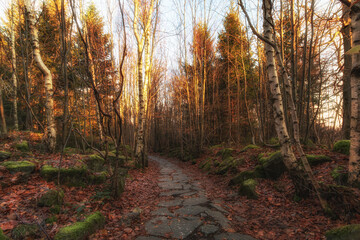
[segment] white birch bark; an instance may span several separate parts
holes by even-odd
[[[17,89],[16,62],[16,58],[15,39],[15,32],[14,13],[14,3],[12,0],[11,5],[11,54],[12,72],[13,92],[13,106],[14,110],[13,114],[14,120],[14,128],[17,132],[19,128],[18,123],[18,116],[17,111],[18,113],[17,106]]]
[[[54,152],[56,145],[56,128],[54,116],[54,108],[53,91],[53,87],[52,76],[51,72],[48,68],[44,63],[41,56],[40,51],[38,34],[38,30],[36,26],[35,27],[36,20],[34,12],[31,9],[31,0],[25,0],[25,10],[26,20],[28,23],[30,34],[30,39],[33,50],[34,59],[37,66],[43,75],[44,78],[46,99],[45,104],[46,116],[47,122],[46,135],[49,151]]]

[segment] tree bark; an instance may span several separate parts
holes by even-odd
[[[2,126],[2,133],[6,135],[7,133],[6,119],[5,117],[3,103],[2,93],[2,89],[0,87],[0,111]]]
[[[13,92],[13,106],[14,128],[17,132],[19,130],[17,108],[17,74],[16,57],[15,38],[15,30],[14,11],[14,0],[12,0],[11,5],[11,54],[12,72]]]
[[[348,180],[350,184],[360,186],[360,118],[359,120],[360,114],[360,53],[356,53],[352,55],[351,85],[351,128],[350,132],[351,142],[350,148],[349,169],[349,176]],[[351,15],[352,39],[353,48],[359,47],[360,43],[360,4],[358,0],[353,0],[351,8]]]
[[[53,88],[52,75],[50,71],[44,63],[41,56],[40,51],[38,34],[38,30],[35,25],[36,21],[35,15],[31,8],[31,0],[25,0],[25,18],[28,23],[30,33],[30,37],[31,43],[33,50],[34,59],[37,66],[43,75],[45,84],[45,92],[46,98],[45,105],[47,124],[46,134],[48,148],[52,153],[55,149],[56,145],[56,129],[54,115],[54,107],[53,92]]]

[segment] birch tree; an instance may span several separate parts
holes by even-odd
[[[37,27],[35,26],[36,22],[35,14],[31,7],[31,0],[24,0],[25,8],[25,18],[28,24],[30,37],[30,41],[32,46],[34,58],[35,63],[41,72],[44,78],[46,99],[45,102],[45,109],[47,122],[46,135],[47,143],[49,151],[54,152],[56,145],[56,128],[54,116],[54,110],[53,87],[52,74],[48,67],[45,64],[42,59],[40,52],[39,40]]]
[[[17,130],[19,129],[18,122],[18,116],[17,111],[18,113],[17,106],[17,74],[16,69],[17,71],[16,64],[16,57],[15,38],[15,28],[14,9],[14,0],[12,0],[11,3],[11,24],[10,22],[11,30],[11,56],[12,72],[13,92],[13,105],[14,111],[13,109],[14,125],[14,129]]]
[[[351,119],[350,126],[351,128],[350,133],[351,143],[350,147],[349,170],[349,176],[348,180],[350,184],[359,186],[360,182],[360,118],[359,120],[360,114],[360,50],[359,52],[360,44],[360,2],[357,0],[352,0],[351,5],[351,16],[352,38],[352,49],[354,50],[352,54],[351,84]]]

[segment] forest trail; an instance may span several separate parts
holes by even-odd
[[[231,222],[226,218],[227,211],[216,202],[212,202],[206,197],[205,190],[201,187],[199,183],[195,182],[176,165],[163,158],[150,155],[149,159],[159,165],[160,170],[159,187],[163,190],[160,196],[171,196],[172,200],[163,201],[158,204],[159,208],[151,212],[153,217],[145,224],[145,230],[148,235],[137,237],[136,240],[149,240],[172,239],[210,239],[221,240],[225,239],[232,240],[255,240],[251,236],[238,233],[234,233],[231,227]]]

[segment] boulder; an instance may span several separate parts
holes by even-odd
[[[11,173],[21,172],[26,173],[32,173],[35,169],[36,165],[34,163],[27,161],[7,161],[0,164],[7,168],[10,172]]]
[[[26,152],[29,151],[29,145],[27,141],[22,141],[18,143],[15,145],[15,147],[16,149],[22,151],[22,152]]]
[[[246,146],[239,152],[245,152],[250,149],[259,149],[260,147],[256,145],[251,144]]]
[[[311,166],[315,166],[323,163],[332,161],[333,160],[329,157],[324,155],[306,155],[308,161],[310,165]]]
[[[330,230],[325,233],[325,236],[327,240],[359,240],[360,238],[360,224],[356,224],[352,225],[348,225],[336,228]]]
[[[254,170],[250,171],[245,171],[241,172],[234,177],[230,180],[228,185],[230,186],[234,185],[238,185],[249,179],[260,178],[264,177],[263,169],[262,166],[258,165],[259,166],[256,166]]]
[[[229,156],[229,157],[225,159],[219,164],[217,170],[214,172],[219,175],[223,175],[230,171],[233,173],[234,173],[238,172],[237,167],[240,164],[241,160],[239,159],[234,159],[233,157]]]
[[[247,196],[247,198],[253,199],[257,199],[257,197],[258,197],[256,192],[255,189],[257,185],[257,181],[253,179],[249,179],[245,181],[244,181],[241,185],[239,189],[239,195],[243,196]]]
[[[11,235],[12,239],[16,240],[31,239],[35,239],[39,237],[40,235],[40,231],[38,225],[34,224],[20,224],[14,228],[11,233]]]
[[[343,167],[339,166],[338,166],[331,171],[331,175],[336,183],[340,185],[342,185],[346,184],[348,180],[348,176],[347,172]]]
[[[280,151],[273,153],[268,157],[262,159],[263,163],[262,165],[266,177],[272,179],[276,179],[280,177],[286,170],[286,168],[283,162],[283,158]]]
[[[62,190],[56,191],[58,190],[48,190],[46,193],[41,196],[37,204],[38,206],[43,207],[51,207],[55,205],[60,205],[63,203],[64,193]]]
[[[223,160],[228,158],[228,157],[232,156],[232,154],[234,151],[234,149],[230,148],[223,148],[225,149],[220,149],[222,150],[218,151],[216,155],[219,156],[221,156]]]
[[[1,162],[11,157],[11,153],[6,151],[0,151],[0,162]]]
[[[336,152],[344,154],[349,155],[350,147],[350,140],[340,140],[338,141],[334,144],[333,151]]]
[[[60,168],[60,180],[61,184],[64,184],[72,186],[80,186],[85,185],[86,181],[87,171],[87,167],[85,166],[81,166],[83,167],[65,168]],[[57,181],[57,178],[59,169],[48,165],[44,165],[41,169],[40,172],[41,176],[47,180],[48,181]]]
[[[85,162],[88,168],[93,171],[98,172],[100,172],[104,170],[104,168],[105,160],[100,156],[96,154],[92,154],[94,155],[90,155],[87,159],[86,157]]]
[[[100,212],[96,212],[85,218],[85,220],[81,222],[77,222],[71,225],[61,228],[54,238],[56,240],[78,240],[85,239],[89,236],[94,233],[98,230],[103,228],[105,224],[105,218]]]

